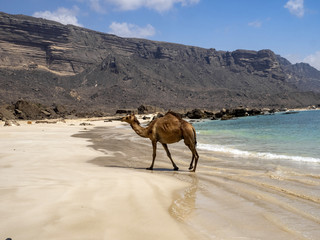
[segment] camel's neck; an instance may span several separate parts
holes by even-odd
[[[146,138],[148,138],[148,129],[146,128],[141,127],[137,122],[134,122],[130,124],[133,130],[140,136]]]

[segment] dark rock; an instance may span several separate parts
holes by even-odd
[[[214,113],[213,112],[205,111],[204,110],[205,118],[209,118],[214,117]]]
[[[142,105],[138,107],[138,114],[146,114],[155,113],[157,111],[157,108],[156,107],[148,105]],[[159,109],[158,107],[158,110],[161,110],[163,109]]]
[[[250,116],[260,115],[261,114],[261,110],[256,108],[252,108],[254,109],[251,109],[247,111]]]
[[[118,74],[120,73],[120,70],[116,60],[116,57],[115,57],[111,55],[110,55],[102,61],[101,66],[101,70],[108,70],[113,73]]]
[[[214,117],[216,118],[214,119],[218,119],[222,118],[222,116],[226,113],[224,113],[220,111],[220,112],[215,113]]]
[[[90,123],[86,123],[85,122],[78,124],[81,126],[92,126],[94,125]]]
[[[15,103],[15,112],[18,118],[23,119],[36,119],[40,117],[41,118],[44,114],[40,111],[42,111],[41,106],[27,101],[21,100],[20,100]]]
[[[247,111],[249,110],[245,108],[236,108],[235,110],[234,108],[233,115],[236,117],[242,117],[247,116],[249,115]]]
[[[119,108],[116,112],[116,114],[130,114],[134,113],[134,110],[120,109]]]
[[[199,109],[195,109],[191,111],[186,113],[186,117],[187,117],[191,119],[200,119],[205,117],[205,116],[204,112]]]
[[[53,106],[53,110],[56,114],[63,115],[67,113],[67,111],[65,107],[66,106],[60,105],[58,105],[54,104]]]
[[[234,118],[236,116],[232,115],[223,115],[221,118],[221,120],[229,120]]]
[[[213,115],[211,118],[211,120],[216,120],[221,119],[215,116],[217,115]]]
[[[298,114],[300,112],[296,111],[289,111],[282,113],[286,115],[289,114]]]
[[[148,108],[143,105],[142,105],[138,107],[138,114],[145,114],[148,110],[146,109]]]

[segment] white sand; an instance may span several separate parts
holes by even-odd
[[[187,184],[174,178],[145,172],[138,172],[128,169],[100,167],[86,162],[104,154],[87,147],[88,143],[85,139],[70,136],[86,128],[90,130],[91,126],[79,126],[80,120],[66,123],[48,124],[36,124],[28,125],[25,121],[21,126],[3,127],[3,121],[0,126],[0,239],[12,238],[13,240],[20,239],[142,239],[188,239],[188,235],[174,218],[169,214],[169,208],[175,199],[177,191],[187,187]],[[92,124],[104,126],[117,123],[105,123],[101,121]],[[69,125],[74,122],[74,126]]]

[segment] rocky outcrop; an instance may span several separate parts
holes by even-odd
[[[47,105],[57,104],[79,110],[83,108],[91,112],[111,111],[135,108],[141,104],[169,109],[196,108],[216,109],[235,107],[239,105],[253,107],[297,107],[320,104],[320,72],[308,66],[301,69],[299,65],[293,65],[270,50],[253,51],[239,50],[228,52],[183,45],[139,39],[123,38],[78,27],[26,16],[0,13],[0,105],[23,99],[32,102],[40,102]],[[47,116],[56,112],[45,111],[41,113]]]
[[[190,111],[185,114],[186,117],[192,119],[199,119],[206,118],[207,116],[202,110],[198,109],[193,109],[195,110]]]
[[[235,118],[250,116],[253,116],[267,114],[271,114],[282,110],[278,109],[269,109],[265,108],[263,109],[251,108],[247,108],[240,106],[239,107],[228,109],[223,108],[220,111],[214,112],[198,109],[193,109],[192,111],[188,111],[188,112],[182,115],[185,117],[191,119],[204,119],[219,120],[219,119],[223,120],[227,120]]]

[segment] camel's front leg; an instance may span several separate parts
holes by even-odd
[[[156,156],[157,142],[156,141],[152,141],[153,151],[153,158],[151,166],[148,168],[145,169],[149,170],[153,170],[153,168]]]
[[[178,171],[179,169],[174,162],[172,158],[169,150],[167,144],[162,144],[166,152],[168,157],[171,161],[175,171]]]

